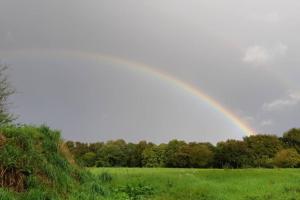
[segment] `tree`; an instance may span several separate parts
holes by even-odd
[[[85,166],[90,167],[91,167],[95,166],[96,158],[96,154],[93,152],[88,152],[84,154],[82,158],[83,161]]]
[[[167,167],[182,167],[187,164],[186,163],[187,156],[184,152],[180,152],[180,149],[187,144],[184,141],[172,140],[166,145],[165,156],[166,160],[165,163]]]
[[[135,159],[135,160],[137,164],[136,166],[139,167],[143,167],[143,151],[150,145],[145,141],[140,141],[136,146],[135,155],[134,153]]]
[[[186,149],[186,151],[189,155],[189,167],[197,168],[201,168],[208,167],[212,164],[214,154],[209,145],[205,144],[197,143],[189,143],[185,149]]]
[[[14,95],[14,89],[13,89],[8,81],[8,78],[6,73],[7,67],[6,65],[0,64],[0,126],[12,122],[14,118],[8,111],[8,99],[13,93]]]
[[[238,168],[246,166],[248,166],[249,154],[249,148],[248,150],[247,145],[244,141],[232,140],[228,140],[225,142],[219,142],[217,145],[215,152],[215,158],[214,156],[215,162],[215,166],[218,167],[224,168],[225,167]]]
[[[100,148],[103,148],[101,147],[105,144],[102,142],[97,142],[95,143],[90,143],[88,149],[89,147],[89,151],[96,153]]]
[[[105,167],[116,166],[121,167],[126,166],[127,162],[126,145],[127,145],[125,141],[123,140],[117,140],[113,141],[108,141],[97,153],[97,160],[96,164],[98,167],[105,166]]]
[[[127,158],[127,162],[126,166],[129,167],[135,167],[139,166],[139,159],[138,161],[139,155],[137,155],[137,145],[133,143],[128,143],[126,149]]]
[[[283,138],[282,139],[285,145],[289,148],[295,148],[298,152],[299,154],[300,152],[300,129],[292,128],[294,129],[291,129],[287,132],[283,134]]]
[[[165,158],[164,155],[166,145],[162,144],[158,146],[156,145],[150,146],[146,148],[143,152],[142,157],[143,155],[143,166],[146,167],[163,167],[165,162]]]
[[[250,164],[254,167],[271,167],[271,160],[275,155],[275,154],[283,148],[282,143],[277,136],[273,135],[251,135],[253,136],[246,137],[245,136],[244,141],[247,145],[249,149],[250,155]]]
[[[274,160],[274,164],[278,167],[290,167],[294,168],[295,167],[299,167],[300,161],[300,156],[296,150],[292,148],[288,149],[284,149],[280,151],[275,155]]]

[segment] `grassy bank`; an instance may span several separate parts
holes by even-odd
[[[91,168],[90,171],[96,175],[112,175],[106,183],[106,187],[127,189],[127,193],[133,193],[131,199],[141,199],[146,198],[158,200],[189,200],[203,200],[207,199],[228,200],[238,199],[255,200],[269,199],[276,200],[287,200],[300,199],[300,169],[252,169],[230,170],[204,169],[176,169],[144,168],[140,169],[136,168]],[[150,194],[140,198],[138,193],[142,193],[144,188]]]
[[[45,126],[36,127],[32,126],[9,126],[0,128],[0,200],[58,200],[65,199],[76,200],[89,199],[93,200],[100,199],[105,195],[105,192],[96,176],[93,175],[75,164],[71,154],[68,151],[60,137],[60,132],[52,130]]]

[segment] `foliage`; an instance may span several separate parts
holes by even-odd
[[[142,162],[144,167],[162,167],[164,166],[165,154],[165,144],[164,146],[163,144],[159,146],[155,145],[149,146],[143,151],[142,156]]]
[[[252,167],[269,167],[270,163],[270,159],[272,159],[278,151],[280,151],[283,147],[282,143],[277,136],[273,135],[251,135],[253,136],[245,137],[244,140],[248,147],[250,155],[249,161]]]
[[[189,143],[181,148],[181,152],[186,153],[184,154],[188,155],[188,163],[187,167],[199,168],[203,168],[211,166],[212,162],[213,164],[214,153],[211,147],[210,148],[210,144],[196,143]]]
[[[241,141],[233,140],[229,140],[227,141],[218,143],[215,152],[215,166],[218,167],[224,168],[228,167],[233,168],[240,168],[246,165],[248,165],[249,151],[245,142]]]
[[[78,163],[88,167],[94,166],[99,167],[158,167],[181,168],[210,168],[214,167],[221,168],[243,168],[258,167],[271,168],[275,167],[273,160],[276,154],[283,149],[294,148],[296,149],[300,147],[300,129],[290,129],[281,139],[274,135],[254,135],[243,138],[243,140],[228,140],[224,142],[220,142],[215,146],[209,143],[200,143],[194,142],[186,143],[185,141],[173,140],[166,144],[164,143],[157,145],[150,142],[142,141],[138,143],[127,143],[123,140],[108,141],[107,143],[99,142],[90,144],[70,141],[66,143],[75,157],[75,159]]]
[[[188,159],[186,154],[182,152],[180,152],[181,148],[187,144],[183,141],[173,140],[168,143],[168,144],[165,151],[165,159],[166,157],[165,163],[166,167],[186,167],[188,162],[187,159]]]
[[[282,139],[284,143],[287,146],[285,147],[291,148],[295,148],[298,152],[299,154],[300,152],[300,129],[292,128],[294,129],[291,129],[285,133],[284,132],[283,137]]]
[[[127,161],[126,158],[127,154],[126,153],[126,144],[124,140],[118,140],[114,141],[109,141],[97,151],[97,155],[98,159],[97,166],[107,166],[105,167],[112,166],[126,166]]]
[[[286,167],[284,168],[290,167],[295,168],[293,167],[298,167],[300,164],[300,156],[296,150],[294,149],[283,149],[276,154],[274,158],[274,164],[278,167]]]
[[[84,154],[82,158],[82,159],[87,167],[91,167],[94,166],[96,157],[96,153],[92,152],[88,152]]]

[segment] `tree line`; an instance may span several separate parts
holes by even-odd
[[[293,128],[285,133],[280,137],[273,135],[254,135],[245,137],[241,140],[229,140],[220,142],[215,145],[210,143],[188,142],[177,140],[172,140],[166,144],[164,143],[158,145],[147,141],[141,141],[137,143],[128,143],[121,139],[112,141],[91,143],[87,143],[68,141],[66,143],[69,149],[74,156],[77,162],[84,166],[91,167],[159,167],[182,168],[237,168],[260,167],[270,168],[277,167],[300,167],[300,129]]]

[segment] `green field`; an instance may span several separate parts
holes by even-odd
[[[98,175],[111,175],[112,179],[104,183],[107,187],[128,192],[132,199],[181,200],[203,200],[207,199],[228,200],[234,200],[243,199],[250,200],[267,199],[274,200],[278,199],[285,200],[293,200],[300,199],[300,169],[249,169],[233,170],[227,169],[223,170],[213,169],[176,169],[154,168],[91,168],[91,173]],[[146,193],[143,197],[143,192]]]

